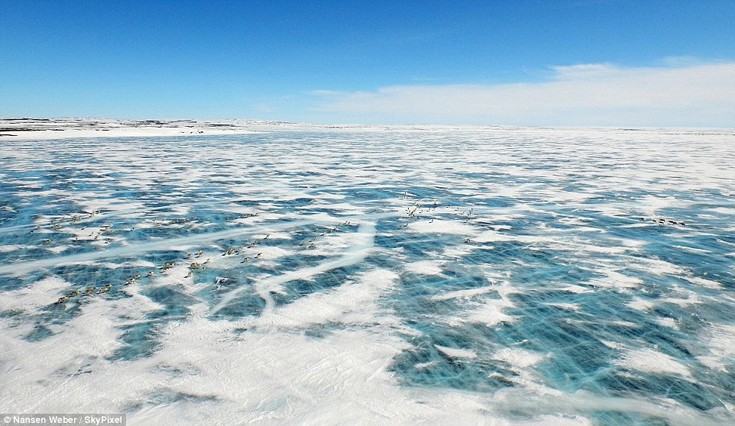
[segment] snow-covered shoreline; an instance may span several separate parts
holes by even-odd
[[[220,120],[158,120],[154,119],[142,120],[128,120],[85,118],[0,118],[0,141],[25,140],[45,140],[77,138],[157,137],[199,135],[228,135],[258,133],[280,131],[301,131],[310,130],[325,131],[370,132],[391,130],[410,131],[462,131],[495,130],[533,132],[546,132],[551,128],[541,127],[459,125],[365,125],[350,124],[333,125],[260,120],[234,119]],[[578,134],[588,134],[592,132],[614,133],[627,132],[638,134],[652,132],[659,134],[664,133],[708,134],[717,135],[725,134],[734,135],[735,129],[695,128],[623,128],[605,127],[601,128],[587,127],[566,127],[552,129]]]

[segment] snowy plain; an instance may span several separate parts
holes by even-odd
[[[124,122],[96,120],[12,121],[0,126],[0,412],[126,412],[129,424],[294,424],[643,424],[702,425],[735,423],[735,130],[320,126],[257,122]]]

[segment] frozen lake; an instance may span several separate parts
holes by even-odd
[[[128,424],[158,423],[467,424],[733,424],[735,420],[735,131],[452,128],[323,129],[224,135],[1,141],[0,153],[0,412],[59,413],[128,413]]]

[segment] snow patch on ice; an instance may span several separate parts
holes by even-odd
[[[502,361],[512,365],[518,368],[524,369],[536,365],[548,357],[546,355],[517,348],[504,348],[495,352],[491,357],[492,359]]]
[[[453,348],[437,345],[435,344],[434,346],[438,351],[447,356],[451,358],[457,358],[472,359],[477,358],[477,354],[472,350],[457,348]]]
[[[442,266],[445,262],[433,260],[427,260],[425,261],[419,261],[408,263],[405,266],[406,270],[415,274],[424,275],[442,275]]]
[[[58,277],[51,276],[38,281],[27,287],[11,291],[0,292],[0,310],[19,310],[27,312],[33,312],[37,310],[41,307],[49,305],[57,301],[64,291],[71,287],[69,283]]]
[[[651,349],[631,349],[624,353],[621,359],[617,360],[616,364],[627,369],[631,369],[648,373],[661,374],[670,374],[677,375],[689,378],[691,374],[688,368],[670,356],[658,351]]]

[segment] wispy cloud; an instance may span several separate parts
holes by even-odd
[[[611,64],[587,64],[553,67],[550,77],[542,82],[509,84],[479,85],[470,84],[389,86],[370,92],[343,92],[323,91],[311,93],[318,98],[316,111],[327,121],[389,123],[564,125],[641,126],[692,126],[735,127],[735,63],[714,63],[704,64],[687,58],[679,61],[665,61],[665,65],[654,67],[622,67]]]

